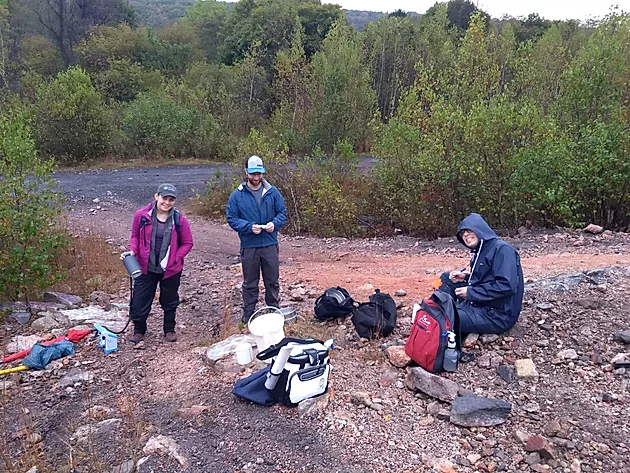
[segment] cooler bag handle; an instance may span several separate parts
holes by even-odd
[[[280,349],[286,346],[290,343],[299,344],[309,344],[318,343],[322,344],[324,343],[320,340],[312,338],[301,339],[297,338],[286,337],[278,343],[269,347],[263,351],[257,354],[256,358],[263,361],[274,357],[278,355]]]

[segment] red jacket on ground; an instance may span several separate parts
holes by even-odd
[[[136,211],[134,215],[131,232],[130,245],[130,250],[133,251],[140,266],[143,274],[147,274],[150,252],[152,229],[152,214],[154,210],[154,201],[147,206]],[[164,280],[182,271],[185,257],[191,250],[193,246],[193,238],[189,223],[185,217],[180,214],[180,232],[179,239],[176,227],[173,223],[169,248],[165,257],[166,264],[161,263],[164,270]],[[141,222],[144,216],[144,223],[141,228]]]

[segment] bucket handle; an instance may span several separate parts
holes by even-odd
[[[265,315],[260,313],[264,310],[269,309],[271,309],[281,315],[283,315],[282,311],[278,308],[273,306],[263,306],[254,312],[250,317],[248,321],[248,327],[254,319],[255,318],[261,315]]]

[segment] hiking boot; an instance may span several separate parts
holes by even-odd
[[[127,337],[127,340],[135,344],[140,342],[143,341],[144,337],[144,334],[138,333],[134,333],[134,334]]]
[[[241,320],[242,323],[246,325],[247,325],[250,319],[252,314],[250,314],[248,315],[243,313]]]
[[[169,332],[165,334],[165,337],[166,341],[170,342],[174,342],[177,341],[177,337],[178,338],[175,332]]]

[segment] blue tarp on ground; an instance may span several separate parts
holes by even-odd
[[[48,346],[44,346],[40,344],[35,344],[32,348],[28,356],[23,360],[23,364],[32,369],[43,369],[52,361],[75,353],[74,344],[67,340],[63,340]]]

